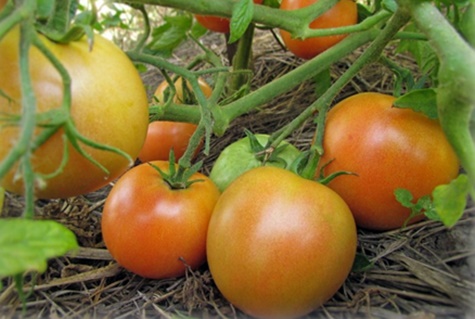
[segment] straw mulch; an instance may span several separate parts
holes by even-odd
[[[184,277],[164,280],[143,279],[124,270],[116,264],[106,250],[101,237],[100,221],[102,207],[110,186],[95,193],[65,200],[37,201],[38,218],[56,219],[74,231],[82,248],[76,254],[51,260],[47,271],[33,283],[30,275],[25,278],[25,290],[30,293],[22,313],[22,303],[11,280],[3,280],[4,287],[0,294],[0,318],[151,318],[202,317],[241,318],[246,317],[224,299],[214,285],[206,265],[195,271],[188,271]],[[351,274],[336,295],[322,307],[309,314],[307,318],[383,318],[387,319],[406,318],[469,318],[475,315],[475,254],[474,243],[475,206],[471,204],[458,224],[449,230],[436,221],[424,221],[401,230],[380,233],[359,230],[358,252],[367,256],[373,265],[369,270]],[[303,83],[292,91],[281,96],[258,110],[236,120],[223,137],[212,137],[210,156],[200,155],[205,161],[204,171],[208,172],[217,155],[226,145],[244,136],[243,127],[259,133],[271,132],[286,124],[314,100],[312,83]],[[259,86],[293,69],[302,62],[280,48],[267,31],[256,36],[255,71],[254,87]],[[393,76],[381,65],[374,65],[367,68],[342,91],[337,100],[360,91],[392,92]],[[314,125],[310,122],[292,134],[288,140],[301,149],[308,146],[313,134]],[[18,215],[24,205],[19,197],[7,194],[3,216]],[[332,70],[332,78],[339,77],[359,53],[337,63]],[[144,82],[152,88],[161,80],[157,71],[153,70],[144,75]],[[190,47],[186,47],[174,58],[180,63],[193,54]],[[404,56],[395,56],[398,62],[409,67],[413,66],[411,59]],[[221,38],[214,36],[209,44],[222,51]]]

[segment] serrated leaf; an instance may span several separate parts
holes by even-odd
[[[253,0],[240,0],[233,8],[232,16],[230,22],[230,34],[229,43],[232,43],[240,39],[248,27],[252,20],[254,9],[254,5]]]
[[[437,186],[432,193],[435,211],[445,226],[450,227],[454,226],[461,217],[467,204],[468,195],[470,192],[472,187],[466,174],[462,174],[448,184]]]
[[[151,50],[164,55],[165,56],[170,56],[174,49],[180,45],[183,41],[187,39],[187,33],[190,29],[192,25],[192,20],[191,16],[185,15],[181,15],[177,16],[169,16],[164,18],[165,23],[156,28],[152,32],[152,40],[148,47]]]
[[[47,260],[50,258],[61,256],[67,252],[77,248],[78,246],[74,233],[62,225],[56,222],[47,220],[34,220],[18,218],[12,218],[10,219],[0,219],[0,278],[17,275],[30,271],[45,272],[47,265]]]
[[[413,90],[396,99],[394,102],[394,106],[401,108],[408,108],[413,110],[417,112],[420,112],[432,119],[438,119],[437,108],[436,93],[434,89],[428,89],[421,89]]]
[[[401,188],[399,188],[394,191],[394,194],[398,202],[403,206],[408,208],[412,208],[414,206],[413,202],[412,204],[413,196],[409,190]]]

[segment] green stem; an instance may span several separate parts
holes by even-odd
[[[230,120],[249,112],[249,111],[270,101],[274,98],[291,90],[299,84],[314,77],[326,68],[336,61],[344,57],[366,43],[374,39],[379,32],[375,28],[361,33],[350,35],[333,47],[327,50],[293,70],[239,99],[227,105],[223,106],[223,111]]]
[[[347,28],[348,27],[336,28],[331,30],[311,29],[308,26],[311,21],[334,5],[338,0],[321,0],[309,6],[296,10],[282,10],[261,5],[255,5],[252,21],[273,28],[278,28],[288,31],[297,37],[301,37],[322,36],[332,34],[338,34],[363,31],[368,29],[388,17],[391,13],[384,10],[367,19],[360,25]],[[137,4],[147,4],[156,5],[185,10],[197,14],[213,15],[231,18],[233,6],[233,1],[197,0],[118,0],[117,2]]]
[[[254,25],[252,22],[248,27],[243,35],[238,42],[237,49],[233,57],[232,61],[232,65],[233,71],[247,70],[250,66],[252,57],[252,44],[254,33]],[[240,90],[241,87],[247,83],[249,78],[248,74],[240,72],[238,72],[231,77],[230,92],[231,95]]]
[[[36,123],[36,118],[35,114],[36,108],[36,100],[29,70],[30,63],[29,54],[33,35],[35,30],[31,19],[26,19],[20,25],[20,38],[19,61],[19,65],[21,84],[22,106],[22,117],[20,123],[22,128],[17,145],[21,145],[20,148],[21,159],[20,164],[23,177],[25,206],[23,216],[27,218],[32,218],[34,214],[34,203],[35,175],[33,171],[31,162],[32,154],[30,143],[33,137]],[[33,9],[36,7],[36,0],[27,0],[23,5],[28,6]]]
[[[400,0],[400,6],[409,11],[418,28],[426,35],[440,60],[440,66],[438,75],[439,85],[437,89],[437,103],[440,123],[449,141],[452,145],[460,160],[462,166],[469,177],[471,183],[475,188],[475,140],[471,132],[474,128],[473,120],[475,109],[475,95],[473,91],[475,87],[475,51],[455,29],[432,3],[423,1]]]
[[[302,170],[302,176],[306,178],[313,179],[315,172],[316,162],[323,153],[323,139],[326,115],[332,101],[345,85],[360,71],[368,64],[378,60],[385,47],[393,38],[396,33],[408,22],[409,16],[404,11],[397,11],[393,17],[370,45],[358,59],[352,64],[348,70],[344,72],[325,93],[285,127],[281,130],[273,134],[270,140],[272,140],[271,147],[278,145],[291,133],[302,124],[318,110],[316,139],[311,149],[310,159],[307,166]]]

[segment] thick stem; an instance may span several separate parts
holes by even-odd
[[[400,0],[400,4],[404,9],[408,10],[419,29],[426,35],[441,61],[438,75],[439,83],[437,90],[437,103],[440,123],[449,141],[452,145],[469,177],[472,185],[475,186],[475,142],[470,131],[474,124],[472,120],[475,110],[475,95],[473,91],[475,87],[475,51],[452,26],[436,7],[429,2]]]

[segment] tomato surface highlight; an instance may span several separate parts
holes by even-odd
[[[459,163],[438,122],[410,109],[393,108],[394,96],[370,92],[357,94],[338,103],[328,112],[323,142],[324,154],[320,161],[320,165],[330,162],[324,169],[325,175],[338,171],[349,171],[358,175],[340,175],[327,185],[337,192],[346,201],[353,213],[358,226],[375,230],[389,230],[401,227],[410,215],[410,209],[403,207],[396,199],[393,191],[397,188],[404,188],[410,191],[416,200],[425,195],[430,195],[435,187],[449,182],[459,174]],[[422,219],[421,215],[408,222],[413,223]]]
[[[348,35],[338,35],[308,38],[304,39],[298,39],[292,38],[291,34],[284,30],[280,31],[283,42],[294,55],[304,59],[310,59],[328,49],[345,38]],[[333,7],[310,23],[309,27],[313,29],[325,29],[353,25],[357,23],[357,4],[352,0],[339,0]],[[283,10],[294,10],[309,6],[319,0],[282,0],[280,7]]]
[[[210,173],[210,177],[217,186],[222,191],[239,176],[245,172],[253,168],[264,165],[269,166],[273,166],[285,168],[289,168],[293,161],[300,155],[300,151],[296,147],[285,141],[281,142],[279,147],[286,147],[278,154],[279,158],[279,161],[268,161],[265,163],[261,160],[257,158],[250,145],[249,137],[245,137],[227,146],[220,154],[213,165],[212,169]],[[269,139],[269,135],[265,134],[255,134],[256,139],[261,145],[265,145]]]
[[[157,160],[168,160],[170,152],[173,149],[175,157],[177,161],[183,156],[188,146],[190,138],[196,130],[197,125],[191,123],[166,121],[154,121],[149,124],[146,139],[138,157],[143,162],[147,162]],[[191,98],[187,95],[192,92],[183,92],[183,82],[182,78],[178,78],[174,83],[176,92],[172,98],[175,103],[189,104]],[[162,104],[166,102],[165,92],[169,86],[168,81],[163,81],[157,88],[154,95],[158,102]],[[203,78],[199,78],[198,81],[200,87],[206,97],[212,96],[212,89]],[[200,147],[194,152],[194,158],[199,154]]]
[[[319,183],[305,179],[287,170],[281,168],[264,166],[252,169],[240,176],[223,192],[216,205],[209,224],[207,242],[208,265],[215,283],[223,295],[238,308],[249,315],[263,318],[294,317],[303,316],[321,305],[335,294],[348,276],[355,257],[357,239],[355,222],[347,205],[334,191]]]
[[[196,269],[206,261],[206,239],[209,220],[215,204],[220,194],[217,188],[209,178],[202,174],[196,172],[189,180],[201,180],[191,184],[187,189],[173,189],[148,162],[134,167],[121,176],[110,192],[105,203],[101,222],[103,238],[107,248],[115,260],[126,269],[143,277],[156,279],[182,276],[185,272],[185,263],[192,269]],[[159,167],[162,171],[169,172],[169,163],[164,161],[154,161],[150,163]]]
[[[196,14],[195,17],[198,22],[203,26],[209,30],[216,32],[223,33],[229,33],[230,31],[230,19],[222,17],[216,16],[204,15],[200,15]],[[260,4],[264,1],[262,0],[254,0],[255,5],[256,4]]]
[[[126,55],[114,44],[99,35],[95,35],[92,51],[86,38],[65,45],[52,42],[39,33],[40,41],[57,57],[64,66],[72,79],[71,86],[72,94],[71,115],[77,129],[81,134],[95,142],[115,147],[129,154],[134,160],[137,156],[145,139],[148,122],[148,103],[145,89],[136,68]],[[60,174],[44,180],[36,190],[35,195],[40,198],[64,198],[92,192],[106,185],[124,172],[130,165],[130,161],[118,154],[90,147],[80,143],[85,152],[107,168],[109,175],[78,153],[68,141],[69,160]],[[0,113],[16,116],[22,113],[22,95],[20,87],[19,66],[19,29],[15,28],[0,40],[0,90],[12,100],[0,96]],[[63,85],[59,73],[38,49],[30,47],[30,74],[36,100],[37,113],[47,112],[61,106],[63,95]],[[45,175],[55,172],[62,161],[64,149],[64,130],[60,129],[35,151],[32,158],[34,172]],[[19,139],[20,127],[8,125],[2,119],[0,123],[0,161],[4,159]],[[7,191],[23,194],[23,180],[20,176],[18,166],[14,166],[0,182]],[[38,127],[35,132],[35,137],[42,131]]]

